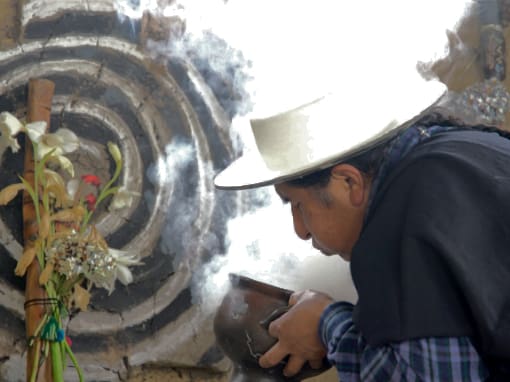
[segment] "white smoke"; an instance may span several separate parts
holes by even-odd
[[[142,17],[145,12],[149,12],[156,15],[161,13],[160,2],[157,0],[114,0],[114,5],[120,17],[127,17],[133,19],[138,19]]]
[[[166,17],[178,17],[186,23],[186,44],[154,42],[148,45],[156,55],[177,55],[184,58],[193,47],[200,59],[208,61],[215,71],[230,70],[232,66],[247,74],[238,81],[235,77],[233,84],[240,87],[239,93],[246,92],[253,103],[253,114],[268,114],[283,110],[331,91],[344,91],[349,99],[351,89],[358,89],[351,97],[363,97],[363,88],[367,94],[374,90],[370,81],[371,69],[384,67],[389,92],[393,83],[408,85],[407,92],[413,92],[413,82],[401,77],[399,69],[402,65],[416,65],[419,60],[428,61],[445,55],[446,30],[454,28],[466,5],[466,0],[435,0],[420,2],[405,0],[382,1],[270,0],[116,0],[119,12],[129,17],[142,17],[144,11]],[[300,242],[293,233],[290,212],[270,191],[267,206],[236,217],[228,223],[229,246],[225,254],[218,254],[205,270],[206,288],[210,296],[221,290],[220,286],[225,284],[229,272],[241,273],[291,289],[313,288],[323,290],[343,299],[354,300],[355,296],[346,263],[338,258],[326,258],[315,253],[308,243]],[[388,36],[388,45],[369,44],[380,33]],[[227,43],[228,49],[221,45],[222,53],[218,54],[218,45],[213,45],[212,34]],[[379,98],[381,108],[392,107],[392,95]],[[359,114],[359,120],[370,124],[370,105],[366,105],[364,114]],[[393,38],[399,38],[401,50],[387,50]],[[250,108],[236,105],[238,114],[246,112]],[[348,72],[360,66],[366,69],[365,73]],[[250,130],[240,127],[238,131],[242,136]],[[232,129],[237,129],[237,123],[233,123]]]
[[[181,172],[183,167],[190,163],[195,155],[194,147],[190,143],[177,140],[174,140],[173,142],[165,147],[165,152],[164,156],[160,157],[155,165],[149,169],[149,178],[153,183],[162,185],[167,184],[175,184],[182,175]]]
[[[204,270],[203,292],[212,306],[221,298],[228,285],[228,273],[236,273],[288,289],[294,290],[313,289],[325,292],[335,298],[355,302],[356,293],[352,284],[347,263],[337,256],[327,257],[311,247],[310,243],[298,239],[293,230],[292,220],[289,205],[284,205],[272,189],[266,189],[267,205],[237,216],[228,222],[228,252],[224,255],[215,256]]]
[[[415,66],[418,60],[427,61],[444,55],[446,46],[446,29],[454,29],[469,0],[433,0],[422,2],[404,0],[344,2],[325,0],[306,1],[298,0],[116,0],[118,11],[130,17],[140,17],[146,12],[167,17],[177,17],[185,21],[187,38],[195,41],[203,39],[204,34],[212,33],[227,42],[230,47],[241,53],[245,61],[252,63],[251,68],[243,68],[255,79],[243,85],[255,104],[254,113],[267,114],[282,110],[328,92],[365,84],[367,79],[353,73],[347,84],[344,68],[350,68],[349,62],[375,69],[378,65],[387,68],[386,77],[399,79],[399,65],[410,59],[409,65]],[[210,46],[209,54],[212,64],[220,61],[214,46]],[[394,39],[400,39],[401,51],[388,50]],[[388,45],[382,44],[381,34],[388,37]],[[371,34],[377,43],[370,47]],[[230,64],[235,60],[235,56],[229,56]]]

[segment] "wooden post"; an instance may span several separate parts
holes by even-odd
[[[32,79],[29,81],[28,94],[28,111],[27,116],[28,122],[41,121],[46,121],[48,127],[50,122],[51,108],[52,100],[54,92],[54,83],[48,80],[42,79]],[[37,223],[34,204],[29,194],[24,191],[23,198],[23,227],[24,247],[33,246],[38,233]],[[39,285],[39,276],[41,271],[37,257],[28,268],[26,278],[25,300],[41,299],[46,297],[45,289]],[[27,338],[31,338],[45,313],[46,307],[42,304],[30,304],[26,306],[25,317],[26,332]],[[25,143],[24,178],[33,185],[34,179],[34,162],[32,144],[27,136]],[[51,363],[48,357],[42,365],[36,382],[52,382],[52,377]],[[33,364],[36,352],[36,347],[34,342],[34,346],[29,346],[27,354],[27,382],[31,377]]]

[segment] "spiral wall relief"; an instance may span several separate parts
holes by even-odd
[[[231,114],[197,68],[192,63],[177,59],[162,61],[151,58],[143,48],[150,24],[146,18],[135,20],[119,17],[112,5],[104,1],[28,1],[18,8],[18,34],[11,45],[0,48],[0,109],[23,117],[26,110],[28,80],[34,77],[51,79],[56,85],[52,108],[51,128],[68,127],[81,138],[82,146],[72,159],[80,173],[93,172],[106,178],[113,168],[103,146],[108,141],[117,142],[126,163],[119,183],[139,195],[129,209],[114,213],[106,210],[98,211],[97,226],[112,247],[128,249],[142,254],[143,265],[133,269],[134,282],[126,287],[119,284],[111,295],[102,290],[94,290],[90,311],[80,313],[70,320],[68,331],[81,364],[99,380],[117,380],[128,366],[149,363],[176,364],[192,366],[215,366],[224,359],[216,350],[207,317],[202,315],[193,295],[191,282],[194,271],[208,258],[221,249],[227,213],[235,211],[237,203],[233,196],[215,194],[211,175],[233,155],[228,130]],[[24,339],[24,280],[13,275],[15,263],[22,251],[20,201],[0,210],[0,347],[3,363],[0,369],[4,375],[23,359]],[[0,188],[12,183],[22,171],[22,153],[5,152],[1,153]]]

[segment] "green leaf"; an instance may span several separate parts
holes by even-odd
[[[31,197],[34,204],[35,205],[39,204],[38,203],[38,200],[37,200],[34,188],[31,185],[26,179],[21,176],[19,176],[19,178],[24,185],[25,186],[25,190],[28,192]]]

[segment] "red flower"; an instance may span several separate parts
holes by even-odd
[[[95,209],[96,201],[97,199],[95,195],[91,193],[89,193],[89,194],[85,196],[85,201],[87,204],[88,209],[91,211]]]
[[[69,346],[70,348],[72,345],[72,341],[70,337],[69,336],[65,336],[65,340]]]
[[[101,181],[98,176],[91,174],[86,174],[81,177],[84,182],[97,187],[101,184]]]

